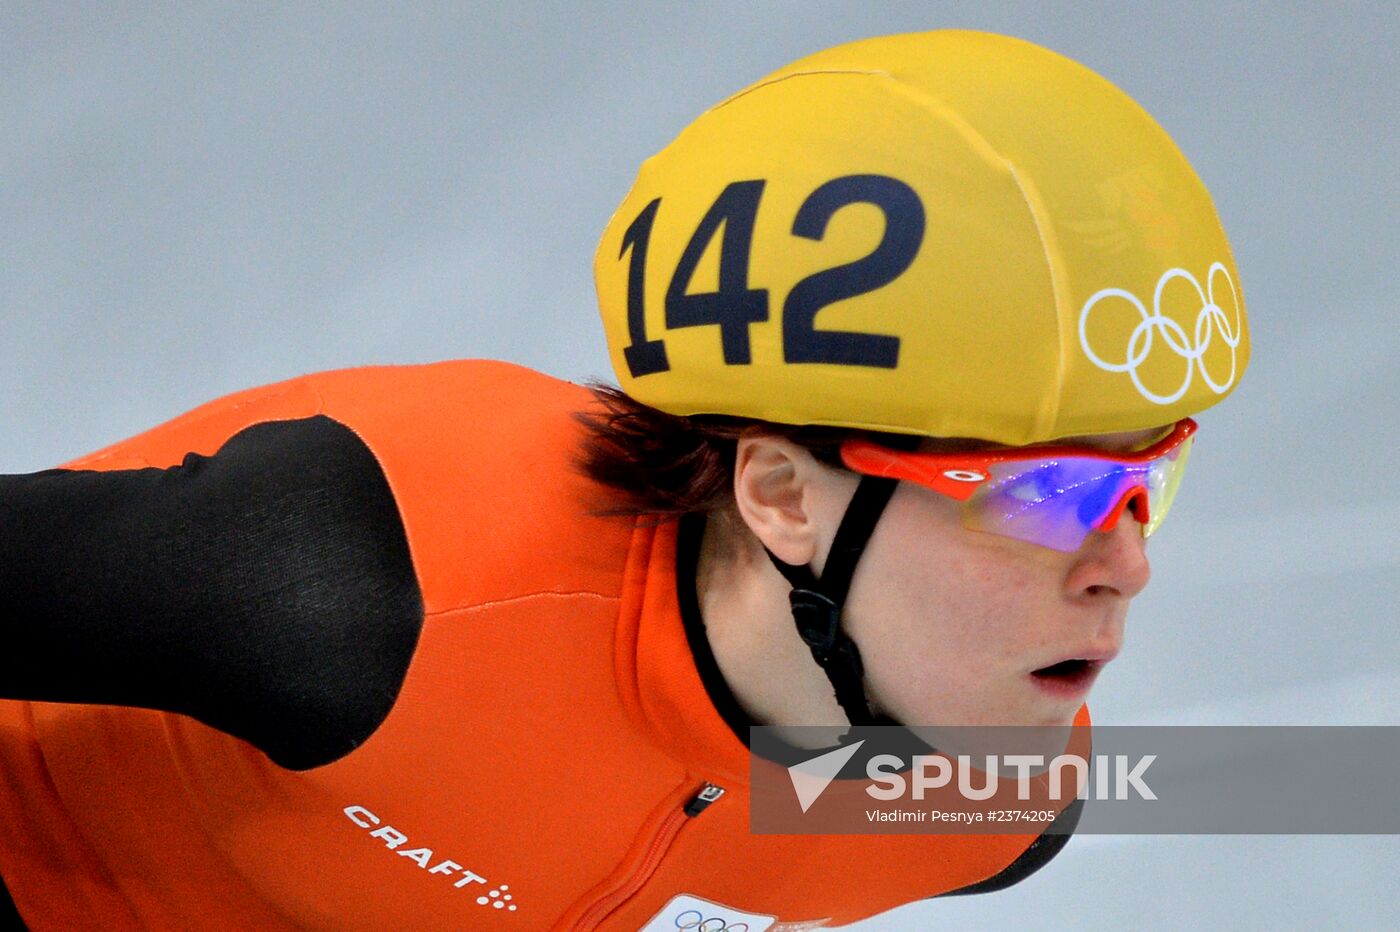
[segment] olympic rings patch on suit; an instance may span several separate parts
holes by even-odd
[[[764,932],[774,927],[778,917],[752,913],[719,904],[691,894],[679,894],[671,899],[639,932]]]
[[[749,932],[749,925],[742,921],[729,924],[722,918],[714,917],[706,918],[700,911],[692,909],[684,912],[675,918],[676,929],[691,932]]]

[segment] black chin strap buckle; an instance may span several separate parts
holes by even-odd
[[[803,588],[795,588],[788,594],[793,616],[800,637],[811,651],[816,662],[831,675],[835,666],[845,683],[845,691],[858,684],[864,672],[859,652],[854,643],[840,628],[841,608],[834,600],[819,592]]]
[[[821,593],[806,588],[793,588],[788,595],[794,620],[800,638],[814,653],[823,657],[829,657],[837,647],[840,619],[840,608],[836,602]]]

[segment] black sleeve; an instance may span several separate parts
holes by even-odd
[[[255,745],[284,768],[303,769],[334,761],[360,744],[379,726],[394,703],[422,627],[423,608],[403,526],[389,486],[373,454],[349,428],[325,416],[255,425],[240,432],[211,457],[190,454],[179,467],[104,472],[63,470],[0,477],[0,698],[135,706],[185,714]]]

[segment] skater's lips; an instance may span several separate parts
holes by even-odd
[[[1069,663],[1080,661],[1101,668],[1117,657],[1122,645],[1115,644],[1086,645],[1080,650],[1067,652],[1032,670],[1032,674],[1042,674]]]
[[[1088,693],[1104,664],[1098,661],[1079,659],[1069,659],[1035,671],[1030,675],[1030,679],[1041,691],[1059,699],[1070,699],[1081,702]]]
[[[1090,645],[1062,656],[1052,662],[1030,671],[1029,678],[1042,692],[1059,699],[1082,701],[1091,688],[1102,668],[1116,656],[1120,646],[1116,644],[1094,646]]]

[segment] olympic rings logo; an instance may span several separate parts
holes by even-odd
[[[1110,372],[1127,372],[1139,393],[1147,400],[1160,405],[1172,404],[1187,392],[1197,368],[1208,386],[1216,394],[1224,394],[1236,379],[1237,349],[1243,336],[1243,323],[1238,296],[1229,272],[1221,262],[1210,265],[1205,290],[1191,272],[1174,267],[1163,274],[1156,285],[1151,315],[1135,294],[1120,288],[1106,288],[1093,295],[1082,308],[1078,324],[1080,344],[1088,358],[1100,369]],[[1125,358],[1122,362],[1107,362],[1091,348],[1087,334],[1087,326],[1091,311],[1103,300],[1116,297],[1128,301],[1142,317],[1128,339]],[[1139,368],[1152,352],[1157,335],[1168,349],[1186,362],[1185,376],[1177,389],[1169,395],[1159,395],[1145,386],[1139,375]],[[1161,298],[1166,285],[1176,279],[1183,279],[1194,287],[1201,300],[1201,309],[1196,316],[1193,339],[1183,326],[1161,312]],[[1218,382],[1207,368],[1203,358],[1217,332],[1230,351],[1230,370],[1227,378]],[[1234,313],[1232,323],[1216,300],[1216,276],[1222,276],[1229,287]]]
[[[676,929],[688,932],[749,932],[749,925],[744,922],[735,922],[731,924],[726,924],[725,920],[717,917],[705,918],[699,910],[689,909],[676,916],[674,921]]]

